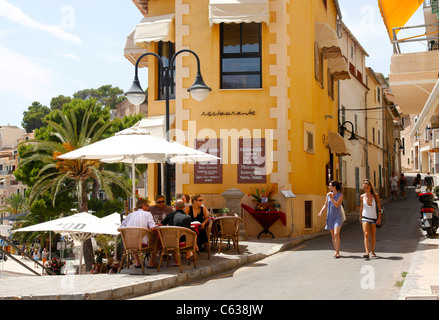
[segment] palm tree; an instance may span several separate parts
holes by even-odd
[[[11,194],[9,197],[5,199],[5,201],[7,205],[4,205],[0,206],[0,224],[4,216],[3,215],[4,213],[8,213],[12,215],[14,215],[22,212],[27,211],[27,200],[25,196],[19,193],[15,194]]]
[[[77,199],[79,212],[88,211],[87,186],[94,183],[107,193],[108,199],[113,200],[111,184],[118,185],[128,196],[130,189],[126,180],[119,174],[105,170],[103,164],[95,160],[64,160],[56,158],[60,155],[93,143],[99,140],[104,132],[112,125],[113,121],[102,123],[97,122],[90,124],[90,117],[96,105],[93,100],[84,102],[89,104],[83,117],[79,129],[74,107],[70,111],[69,118],[59,110],[57,111],[61,119],[60,123],[48,120],[43,120],[53,128],[52,136],[58,141],[35,140],[24,142],[32,146],[29,151],[24,154],[20,166],[36,161],[44,164],[39,172],[35,183],[30,190],[29,203],[31,204],[48,190],[51,194],[54,207],[57,195],[62,191],[75,192]],[[91,241],[87,241],[84,247],[84,258],[87,269],[91,268],[92,256]]]

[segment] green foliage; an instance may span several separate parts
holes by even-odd
[[[123,90],[116,87],[115,88],[110,85],[104,85],[96,89],[87,89],[76,92],[72,97],[85,100],[90,99],[96,99],[98,102],[111,109],[115,109],[117,104],[127,99],[123,94]]]
[[[88,202],[89,211],[90,210],[95,211],[94,215],[101,218],[106,216],[115,212],[122,212],[124,209],[123,202],[116,199],[112,200],[102,201],[99,199],[95,198],[91,198]]]
[[[41,103],[36,101],[34,101],[31,106],[28,107],[28,111],[23,112],[23,116],[22,125],[23,127],[26,131],[28,133],[32,132],[34,129],[38,129],[44,125],[42,121],[43,118],[48,114],[49,114],[50,110],[48,107],[41,105]]]

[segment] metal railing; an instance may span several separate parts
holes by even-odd
[[[37,264],[39,266],[48,274],[52,275],[56,274],[54,272],[47,268],[38,261],[33,259],[32,257],[25,252],[19,248],[9,240],[4,237],[5,236],[0,236],[0,239],[4,241],[10,246],[12,247],[26,257]],[[38,272],[34,270],[5,250],[0,246],[0,252],[2,252],[4,256],[5,255],[6,255],[10,258],[36,275],[41,276]]]
[[[396,31],[400,30],[404,30],[420,28],[424,28],[432,26],[439,26],[439,23],[434,23],[432,24],[427,24],[412,26],[403,27],[399,27],[393,28],[393,41],[392,41],[394,49],[394,54],[401,54],[400,44],[412,42],[419,42],[426,41],[428,45],[428,51],[435,50],[439,50],[439,31],[428,33],[424,33],[414,36],[406,37],[408,38],[398,39],[397,36]],[[435,34],[437,36],[431,36]],[[424,36],[424,38],[418,38]]]

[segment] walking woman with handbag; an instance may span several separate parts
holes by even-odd
[[[326,197],[326,201],[324,205],[317,216],[321,217],[324,210],[327,209],[327,214],[326,225],[325,229],[330,230],[335,251],[334,258],[340,258],[340,234],[341,226],[343,222],[343,216],[341,210],[342,209],[343,195],[341,192],[341,186],[339,182],[335,181],[331,181],[328,187],[329,191]]]
[[[376,235],[376,231],[377,225],[381,225],[381,205],[379,197],[374,191],[373,187],[370,180],[366,179],[363,182],[363,189],[365,193],[361,195],[360,214],[361,214],[360,219],[362,223],[362,226],[364,237],[365,254],[362,256],[365,258],[369,258],[370,253],[372,257],[376,257],[375,251]]]

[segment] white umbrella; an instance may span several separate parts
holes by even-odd
[[[120,213],[114,212],[116,213],[111,214],[101,218],[101,220],[102,220],[109,223],[113,226],[115,232],[118,234],[121,233],[116,229],[120,228],[121,222],[121,217]],[[114,256],[117,257],[117,241],[115,244],[115,251]],[[123,215],[123,219],[127,218],[125,217],[127,216]],[[117,236],[114,236],[114,237],[116,241]]]
[[[81,273],[81,269],[83,254],[83,245],[85,241],[97,234],[103,234],[118,235],[117,231],[111,223],[101,219],[87,212],[82,212],[70,216],[57,219],[12,231],[15,232],[38,231],[52,231],[56,233],[69,233],[72,237],[81,242],[79,269]]]
[[[132,167],[132,188],[133,206],[134,208],[135,190],[135,164],[142,163],[156,163],[165,161],[182,163],[186,158],[188,162],[201,161],[216,161],[220,158],[186,146],[175,142],[171,142],[152,136],[146,128],[132,127],[116,133],[114,136],[108,138],[59,156],[60,159],[92,159],[110,163],[115,162],[122,162],[131,163]]]
[[[100,219],[105,222],[110,224],[114,229],[114,234],[116,235],[120,233],[120,232],[116,230],[119,228],[121,224],[120,213],[114,212],[116,213],[111,214],[101,218]],[[123,215],[123,219],[125,219],[125,217],[127,216]]]

